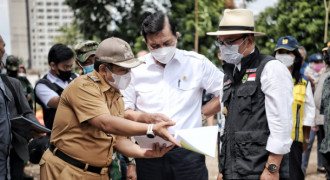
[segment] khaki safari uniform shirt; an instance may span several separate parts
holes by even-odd
[[[94,71],[86,75],[80,76],[73,81],[66,87],[61,96],[54,122],[50,143],[56,146],[60,150],[69,156],[75,159],[93,166],[102,167],[106,167],[110,165],[112,160],[113,148],[117,139],[124,139],[128,137],[118,136],[108,134],[90,125],[87,120],[103,114],[109,114],[119,117],[124,117],[124,104],[121,93],[106,83],[99,73],[94,70]]]

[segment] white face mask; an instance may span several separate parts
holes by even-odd
[[[278,54],[274,57],[283,63],[286,67],[290,67],[294,62],[294,57],[289,55],[290,54]]]
[[[123,75],[117,75],[113,73],[108,69],[111,72],[113,79],[116,81],[112,82],[106,79],[107,82],[113,87],[117,89],[123,90],[126,89],[129,84],[131,80],[131,72],[129,72]]]
[[[240,45],[246,40],[244,39],[241,44],[237,45],[233,45],[230,47],[228,47],[224,45],[220,45],[219,47],[222,59],[228,63],[231,64],[238,64],[241,60],[243,58],[243,54],[246,50],[246,48],[242,54],[241,54],[238,52]]]
[[[154,50],[152,50],[150,51],[152,56],[158,61],[163,64],[167,64],[169,61],[173,59],[175,52],[176,48],[176,44],[173,46],[165,47]]]
[[[18,76],[21,77],[26,77],[26,74],[24,73],[18,73]]]

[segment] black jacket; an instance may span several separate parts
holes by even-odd
[[[12,78],[7,76],[15,91],[18,97],[19,103],[23,112],[24,116],[25,117],[38,123],[40,122],[36,119],[36,118],[27,100],[22,86],[20,81],[14,78]],[[29,160],[28,141],[29,138],[32,138],[30,137],[23,137],[13,131],[12,132],[12,145],[14,149],[18,155],[22,160]],[[5,88],[7,95],[10,99],[9,103],[10,119],[11,119],[20,115],[17,111],[15,104],[14,97],[12,93],[5,83]]]

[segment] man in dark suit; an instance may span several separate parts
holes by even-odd
[[[6,76],[0,76],[3,83],[6,95],[9,114],[9,119],[17,117],[21,115],[37,123],[39,123],[30,107],[26,97],[22,86],[19,80]],[[10,172],[12,180],[22,180],[24,172],[24,161],[29,160],[28,141],[32,136],[36,137],[40,137],[41,135],[35,132],[31,132],[31,137],[23,137],[16,132],[12,130],[12,136],[10,154]],[[14,91],[17,97],[18,102],[16,102],[13,92]],[[20,106],[21,111],[20,113],[17,107]],[[0,45],[2,41],[3,41],[0,35]],[[10,83],[13,89],[11,89],[9,83]]]
[[[16,132],[12,130],[12,148],[10,152],[10,160],[11,174],[12,180],[22,180],[24,172],[24,161],[29,160],[28,141],[30,137],[23,137]],[[17,95],[19,102],[15,102],[13,93],[12,93],[9,88],[5,83],[5,88],[7,95],[11,100],[8,105],[9,106],[10,116],[9,114],[10,119],[14,118],[21,115],[18,111],[15,103],[18,103],[21,107],[23,116],[35,122],[39,123],[32,111],[27,100],[21,84],[19,80],[7,76],[8,80],[12,85]],[[32,132],[34,137],[39,137],[40,135]]]

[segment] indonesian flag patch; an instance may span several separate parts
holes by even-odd
[[[249,74],[247,81],[255,81],[256,77],[256,73],[251,73],[253,74]]]

